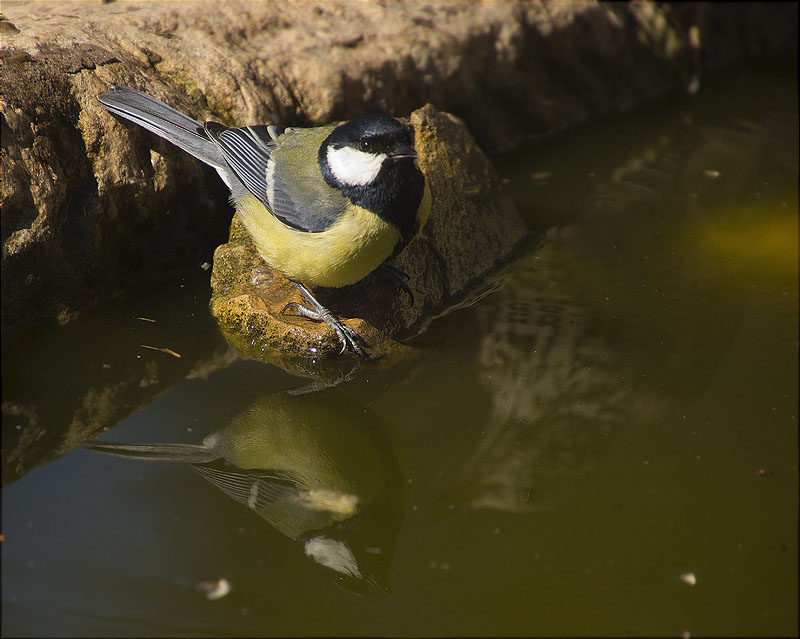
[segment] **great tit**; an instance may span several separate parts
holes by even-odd
[[[233,128],[214,122],[199,123],[149,95],[127,87],[116,87],[97,98],[106,109],[147,129],[215,168],[231,191],[231,201],[240,214],[256,246],[265,261],[292,281],[312,308],[289,303],[302,316],[327,323],[342,341],[342,352],[349,347],[359,356],[365,357],[354,332],[320,304],[307,287],[341,287],[358,282],[403,249],[414,238],[426,222],[430,212],[431,197],[407,127],[388,115],[366,115],[341,124],[309,128],[259,125]]]
[[[189,463],[196,472],[237,501],[249,507],[280,532],[303,545],[304,553],[334,578],[337,584],[360,594],[384,594],[388,591],[386,575],[402,517],[402,478],[391,446],[381,431],[376,417],[362,406],[337,393],[326,391],[302,398],[279,393],[262,397],[222,430],[208,434],[200,444],[128,444],[95,440],[84,445],[91,450],[146,461],[168,461]]]

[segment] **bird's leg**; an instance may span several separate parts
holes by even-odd
[[[355,375],[359,370],[364,360],[360,358],[352,360],[353,364],[349,372],[343,374],[339,371],[340,375],[334,381],[315,381],[296,389],[287,390],[286,393],[290,395],[300,395],[318,391],[334,387],[345,382],[348,382],[353,379]]]
[[[298,315],[317,321],[324,321],[336,334],[342,343],[341,355],[349,347],[361,358],[368,357],[358,344],[359,337],[356,332],[346,326],[316,299],[308,288],[301,283],[290,279],[301,294],[312,307],[311,309],[296,302],[290,302],[284,307],[283,312],[290,308],[295,309]]]
[[[407,294],[409,301],[409,307],[414,306],[414,296],[412,291],[408,284],[407,285],[408,276],[404,271],[386,262],[384,262],[376,269],[375,274],[390,280],[397,285],[400,290]]]

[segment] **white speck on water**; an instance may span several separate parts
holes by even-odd
[[[692,572],[685,572],[687,573],[682,573],[679,577],[682,581],[688,585],[694,586],[697,582],[696,575]]]

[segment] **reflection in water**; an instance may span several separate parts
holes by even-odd
[[[637,140],[605,177],[589,173],[585,207],[576,224],[549,230],[547,245],[516,265],[513,275],[502,289],[476,309],[483,335],[477,360],[480,379],[491,395],[491,410],[478,447],[463,466],[463,474],[443,499],[449,504],[514,511],[534,509],[552,505],[554,495],[587,472],[602,440],[622,428],[636,428],[660,419],[703,391],[735,338],[746,308],[743,297],[764,287],[763,278],[751,289],[747,273],[767,274],[775,281],[796,282],[797,238],[795,171],[797,130],[768,119],[762,121],[738,119],[726,125],[699,126],[702,115],[688,110],[673,127]]]
[[[375,417],[362,406],[338,394],[324,392],[299,398],[280,393],[262,397],[223,429],[205,436],[201,444],[131,444],[94,441],[85,446],[92,450],[146,461],[176,461],[189,463],[195,471],[237,501],[253,509],[273,527],[302,544],[305,554],[332,575],[338,584],[359,594],[385,594],[388,590],[387,572],[402,517],[401,491],[404,485],[391,447]]]
[[[561,487],[586,473],[603,440],[621,423],[643,415],[645,402],[653,409],[656,398],[633,395],[613,348],[606,340],[609,333],[598,330],[598,323],[581,304],[562,291],[548,289],[548,282],[564,278],[564,273],[536,271],[533,258],[502,291],[477,311],[484,326],[478,360],[481,382],[491,395],[491,409],[477,448],[465,463],[462,476],[442,500],[448,504],[512,511],[533,510],[552,507]]]
[[[362,429],[322,416],[344,475],[373,468],[375,453],[340,453],[336,443],[378,451],[388,478],[367,497],[355,486],[333,488],[321,513],[293,507],[323,528],[292,541],[179,465],[140,464],[75,450],[3,487],[3,636],[353,636],[436,634],[502,636],[725,634],[797,635],[797,311],[797,87],[794,55],[779,99],[768,82],[749,80],[732,92],[737,74],[701,93],[698,101],[673,102],[540,142],[503,170],[534,232],[548,231],[548,242],[518,262],[506,284],[474,305],[435,322],[415,344],[421,355],[399,363],[367,362],[338,392],[357,397],[388,418],[385,426],[364,415]],[[171,296],[157,304],[135,302],[113,314],[97,313],[58,331],[13,336],[3,342],[3,471],[14,478],[124,421],[102,439],[187,442],[226,425],[229,406],[247,407],[259,396],[299,384],[273,367],[213,357],[216,326],[198,329],[208,316],[202,281],[194,303]],[[346,542],[361,575],[385,575],[390,559],[393,599],[361,599],[337,592],[304,558],[306,541],[320,535]],[[196,465],[225,471],[229,447],[239,476],[260,493],[257,467],[286,495],[291,469],[258,463],[248,470],[227,430],[211,442],[222,458]],[[232,595],[213,603],[175,586],[222,575],[231,579]],[[285,431],[317,441],[326,434],[270,417],[254,434]],[[462,512],[431,508],[431,499],[457,482]],[[398,482],[383,431],[391,436],[414,483]],[[405,485],[418,507],[405,519],[395,497]],[[209,359],[215,372],[202,380],[175,383]],[[201,434],[181,436],[184,425],[210,424]],[[140,344],[168,347],[183,357],[140,348]],[[325,401],[314,392],[296,401]],[[553,504],[552,513],[530,512]]]
[[[2,356],[2,419],[3,427],[0,471],[3,487],[12,484],[34,468],[50,462],[127,418],[135,409],[144,407],[186,377],[206,375],[229,365],[236,357],[218,333],[215,323],[206,311],[208,276],[194,274],[179,282],[167,281],[150,292],[146,300],[137,295],[88,312],[66,326],[41,326],[18,332],[3,341]],[[147,345],[157,345],[179,354],[180,359],[164,351],[148,349]]]

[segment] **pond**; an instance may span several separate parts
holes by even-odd
[[[45,327],[4,337],[3,348],[2,636],[689,635],[795,635],[798,631],[798,108],[794,55],[729,70],[708,83],[695,98],[677,97],[537,143],[497,162],[517,205],[537,238],[503,273],[502,283],[479,302],[438,319],[414,342],[419,356],[391,367],[367,362],[349,382],[317,393],[286,395],[308,382],[261,363],[234,357],[208,315],[208,272],[87,313],[66,327]],[[102,441],[198,444],[204,440],[252,472],[237,474],[231,465],[128,459],[84,449],[81,434],[106,428]],[[298,495],[287,478],[293,463],[315,488]],[[298,500],[314,498],[313,517],[296,514]],[[296,506],[289,514],[274,507],[284,496]],[[322,527],[328,531],[311,543],[305,533]]]

